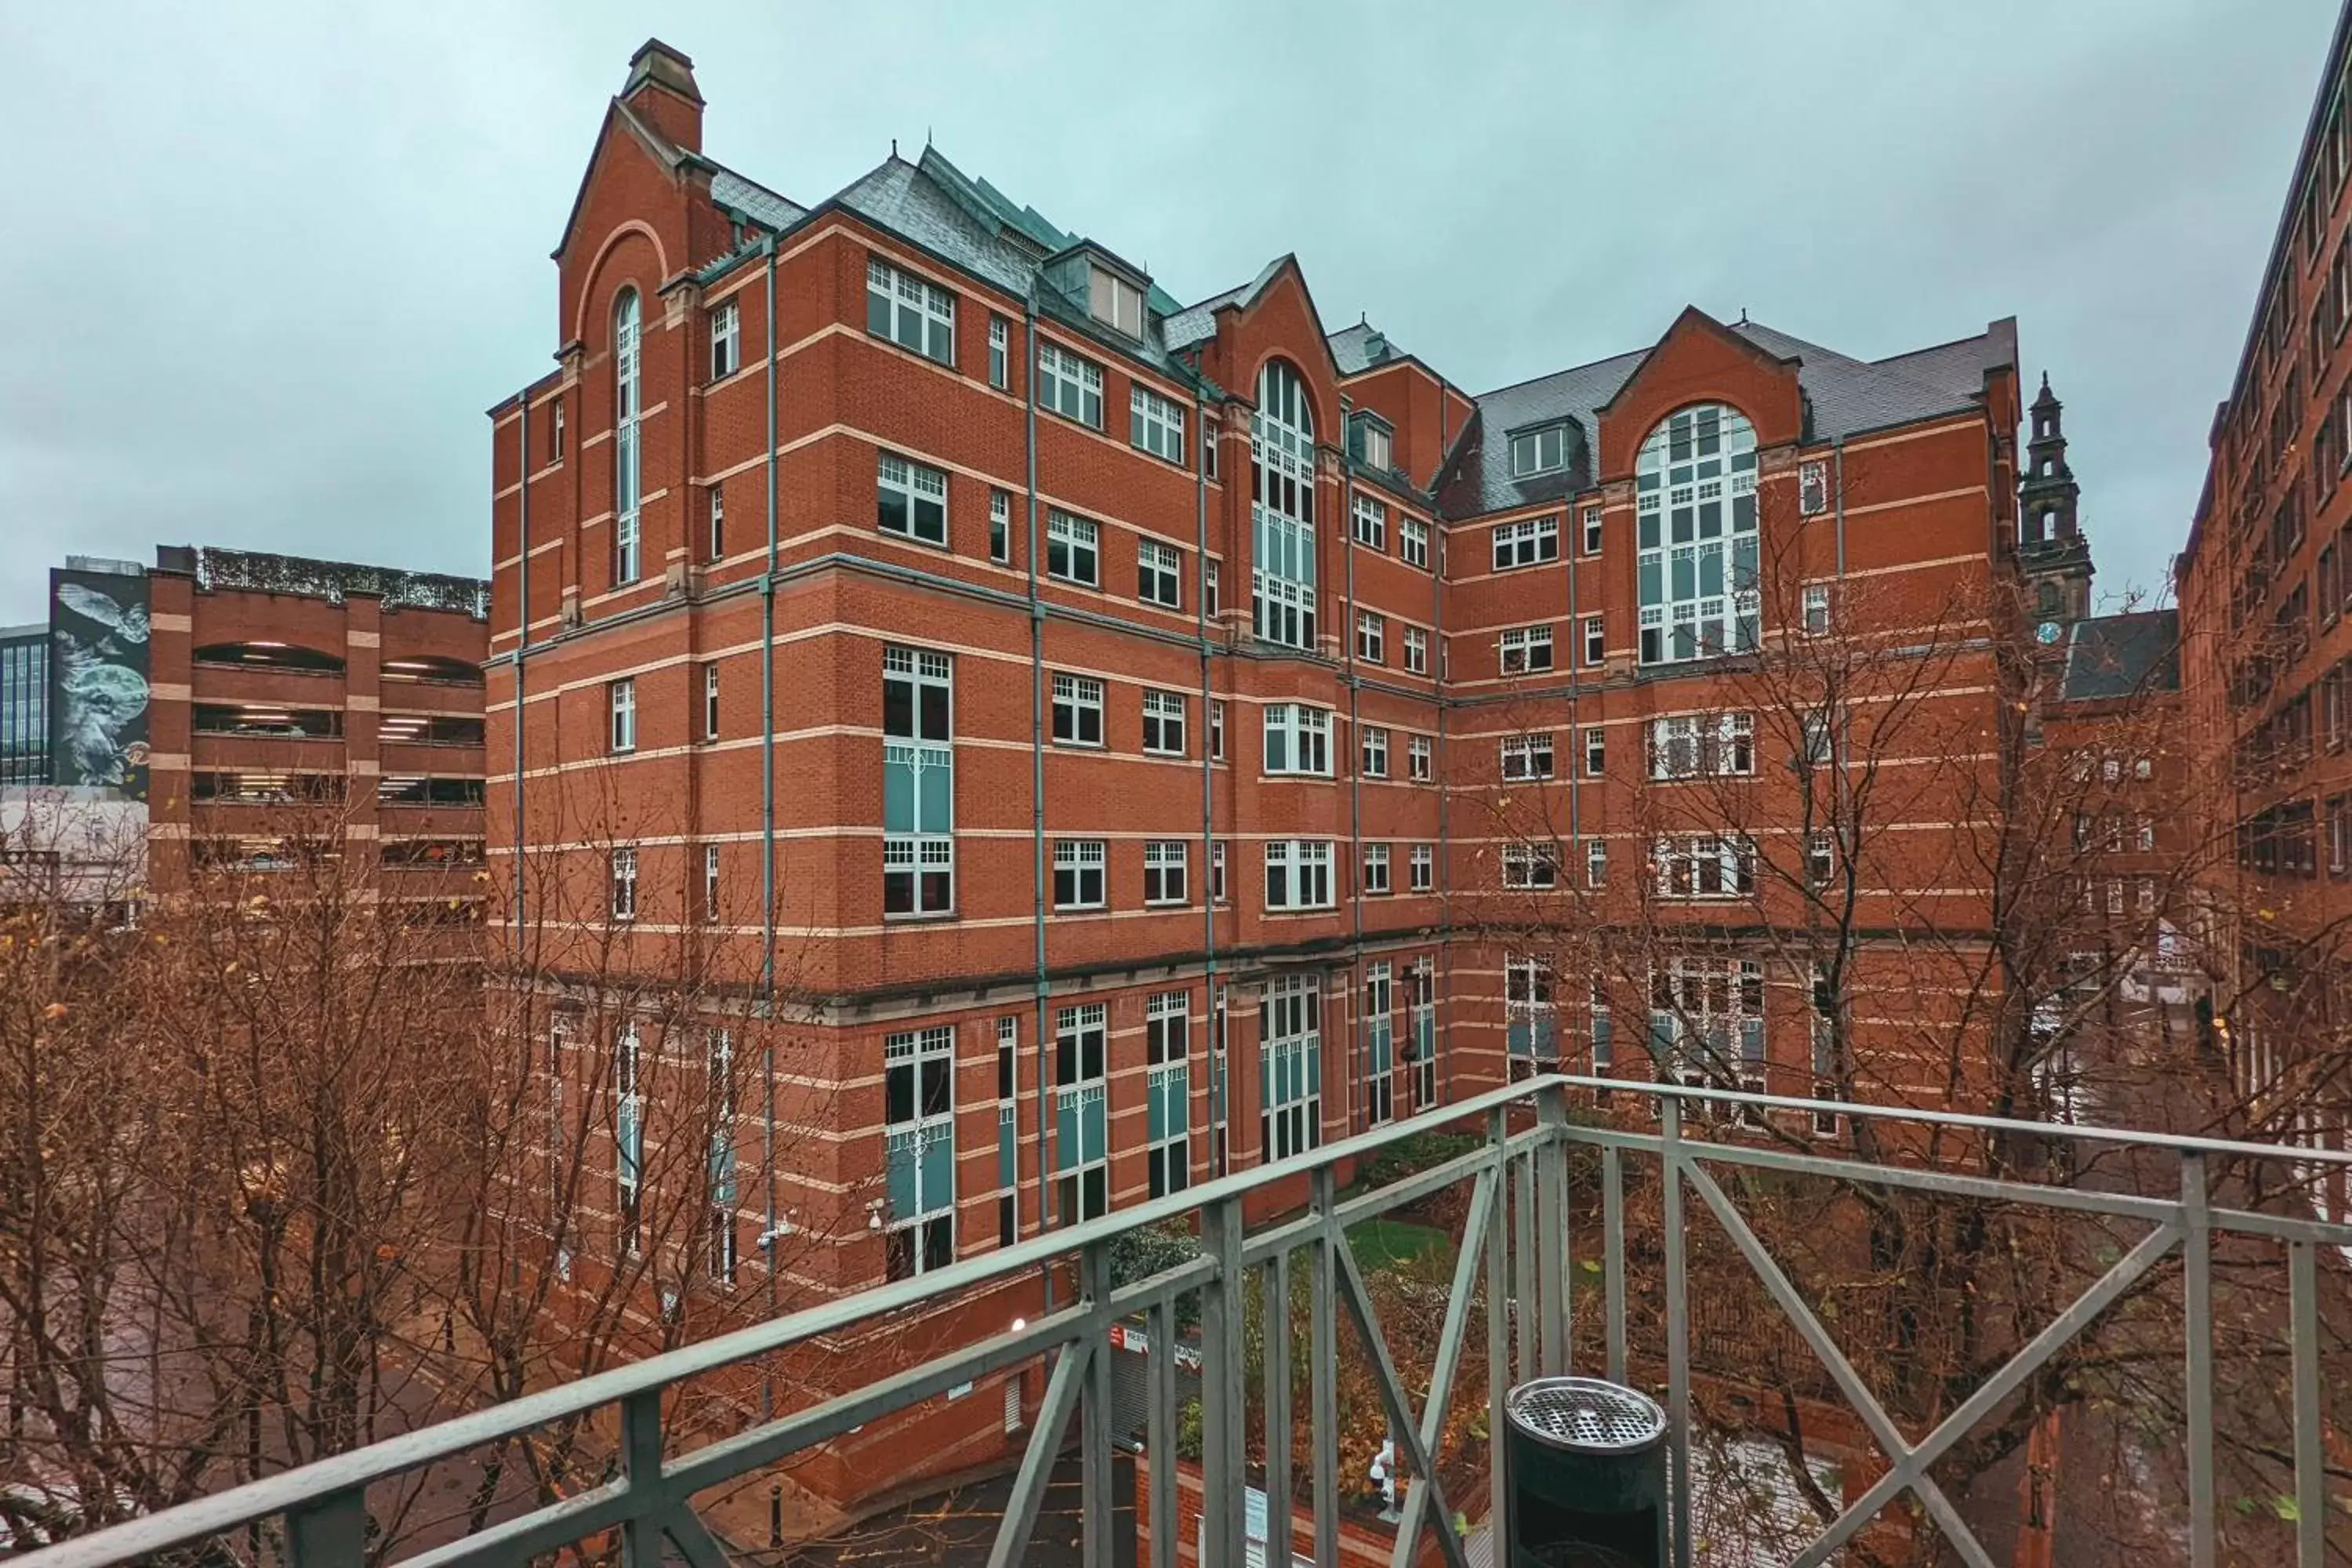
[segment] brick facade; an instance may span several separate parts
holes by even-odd
[[[1888,940],[1856,962],[1856,1040],[1874,1040],[1870,1091],[1925,1104],[1969,1099],[1970,1072],[1906,1054],[1960,984],[1901,952],[1906,929],[1982,925],[1988,892],[1935,844],[1992,765],[1980,737],[2006,722],[1995,590],[2015,577],[2015,326],[1873,363],[1686,310],[1649,349],[1476,398],[1365,326],[1328,334],[1295,259],[1190,309],[926,151],[803,208],[700,153],[702,105],[682,58],[649,43],[605,117],[557,255],[557,369],[494,408],[488,826],[494,885],[521,887],[513,856],[552,868],[499,919],[610,933],[626,972],[690,942],[758,994],[769,975],[807,1043],[788,1093],[823,1114],[798,1130],[761,1202],[824,1220],[836,1241],[794,1265],[810,1290],[852,1289],[925,1261],[929,1234],[887,1178],[891,1142],[919,1149],[928,1119],[888,1101],[889,1055],[950,1030],[949,1253],[970,1254],[1075,1205],[1091,1213],[1493,1087],[1523,1058],[1591,1066],[1585,975],[1557,975],[1542,1027],[1514,1031],[1505,977],[1529,889],[1505,887],[1504,862],[1539,839],[1570,886],[1601,844],[1608,873],[1549,921],[1650,924],[1716,952],[1759,953],[1762,1087],[1805,1095],[1818,1083],[1805,975],[1764,941],[1802,900],[1759,891],[1736,919],[1650,869],[1660,836],[1738,832],[1788,868],[1808,847],[1792,816],[1808,741],[1795,710],[1757,710],[1741,801],[1648,777],[1660,722],[1742,708],[1819,604],[1879,636],[1919,626],[1948,648],[1881,749],[1916,777],[1892,825],[1917,845],[1870,864],[1863,923]],[[1696,410],[1752,463],[1675,491],[1673,422]],[[1636,1070],[1644,973],[1603,976],[1622,1026],[1615,1071]],[[1507,742],[1550,737],[1544,773],[1506,777]],[[1643,567],[1700,583],[1670,608],[1644,591]],[[926,817],[936,778],[951,774],[951,810]]]

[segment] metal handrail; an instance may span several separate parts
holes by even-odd
[[[1688,1182],[1748,1250],[1754,1242],[1703,1166],[1717,1162],[1982,1198],[2090,1210],[2155,1223],[2157,1231],[2055,1324],[2079,1331],[2101,1289],[2118,1292],[2172,1247],[2227,1229],[2291,1244],[2300,1332],[2314,1244],[2352,1245],[2352,1225],[2211,1207],[2203,1191],[2202,1162],[2210,1155],[2352,1168],[2352,1152],[1666,1084],[1551,1073],[1078,1225],[307,1464],[38,1551],[25,1560],[42,1568],[110,1568],[281,1515],[289,1519],[289,1555],[298,1565],[345,1560],[316,1543],[357,1535],[306,1535],[301,1521],[355,1508],[366,1485],[613,1405],[622,1409],[626,1477],[489,1531],[534,1548],[683,1506],[683,1497],[962,1380],[1104,1338],[1111,1321],[1145,1310],[1162,1332],[1175,1295],[1196,1288],[1226,1295],[1211,1318],[1213,1356],[1220,1322],[1237,1357],[1240,1271],[1284,1268],[1293,1250],[1316,1249],[1318,1332],[1342,1297],[1364,1338],[1379,1340],[1344,1227],[1468,1177],[1478,1183],[1447,1326],[1448,1351],[1458,1343],[1483,1224],[1491,1312],[1500,1312],[1506,1278],[1537,1310],[1516,1313],[1519,1368],[1566,1369],[1566,1145],[1582,1142],[1603,1152],[1609,1185],[1610,1372],[1624,1374],[1621,1152],[1654,1152],[1679,1179],[1668,1184],[1669,1311],[1681,1280],[1682,1186]],[[1087,1279],[1078,1305],[664,1464],[660,1457],[659,1397],[674,1384],[867,1321],[1025,1274],[1076,1254]],[[2096,1192],[1681,1136],[1684,1102],[1857,1118],[2176,1153],[2196,1176],[2179,1199]],[[1335,1196],[1335,1170],[1435,1128],[1476,1120],[1490,1127],[1489,1142],[1468,1154],[1342,1205]],[[1200,1214],[1202,1256],[1121,1289],[1108,1288],[1108,1246],[1119,1237]],[[1644,1094],[1658,1101],[1662,1125],[1651,1132],[1569,1123],[1564,1090]],[[1749,1257],[1871,1427],[1885,1419],[1787,1285],[1753,1249]],[[1240,1202],[1271,1183],[1309,1176],[1317,1196],[1310,1214],[1243,1237]],[[1913,1487],[1949,1534],[1957,1521],[1924,1474],[1942,1429],[1923,1444],[1889,1449],[1900,1461],[1871,1496]],[[1687,1509],[1687,1356],[1682,1324],[1670,1322],[1669,1373],[1675,1385],[1677,1514]],[[1038,1430],[1080,1405],[1078,1363],[1108,1383],[1089,1354],[1060,1356]],[[1383,1343],[1372,1344],[1383,1389],[1401,1425],[1414,1426]],[[1507,1257],[1504,1184],[1519,1192],[1517,1256]],[[475,1535],[419,1560],[473,1561],[484,1538]],[[1428,1521],[1452,1560],[1461,1556],[1448,1513],[1434,1510]],[[1543,1113],[1537,1128],[1510,1133],[1504,1114],[1530,1106]],[[2202,1464],[2210,1535],[2210,1429],[2191,1462]],[[1687,1519],[1680,1520],[1677,1557],[1688,1563]],[[1490,1345],[1508,1336],[1499,1316],[1490,1321]],[[1529,1231],[1529,1194],[1547,1210]],[[637,1508],[636,1490],[662,1490]]]

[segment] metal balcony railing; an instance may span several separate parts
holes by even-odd
[[[1176,1452],[1178,1298],[1199,1292],[1204,1564],[1243,1564],[1250,1429],[1262,1436],[1266,1496],[1290,1497],[1293,1418],[1310,1422],[1315,1561],[1338,1562],[1337,1384],[1344,1321],[1377,1387],[1410,1480],[1397,1530],[1400,1563],[1429,1537],[1455,1568],[1467,1563],[1458,1521],[1480,1510],[1444,1491],[1433,1464],[1475,1311],[1486,1319],[1487,1434],[1502,1432],[1507,1386],[1570,1366],[1571,1279],[1580,1271],[1600,1297],[1599,1371],[1623,1382],[1630,1365],[1627,1158],[1655,1161],[1664,1345],[1641,1351],[1644,1367],[1663,1362],[1670,1429],[1674,1556],[1680,1568],[1710,1560],[1694,1538],[1689,1202],[1695,1194],[1780,1308],[1886,1460],[1884,1472],[1790,1560],[1806,1568],[1826,1562],[1906,1489],[1971,1568],[1994,1564],[1929,1468],[2161,1262],[2179,1253],[2187,1563],[2210,1568],[2216,1551],[2212,1254],[2217,1237],[2283,1250],[2292,1386],[2292,1524],[2300,1568],[2320,1568],[2326,1548],[2320,1359],[2320,1248],[2352,1247],[2352,1226],[2221,1205],[2209,1188],[2209,1160],[2352,1168],[2349,1153],[1550,1075],[1019,1245],[362,1447],[32,1553],[37,1568],[108,1568],[260,1526],[293,1568],[363,1563],[371,1548],[366,1488],[574,1418],[616,1412],[619,1451],[610,1481],[400,1560],[431,1568],[517,1563],[616,1530],[627,1563],[653,1568],[667,1544],[696,1568],[716,1568],[730,1556],[695,1509],[696,1496],[973,1380],[1042,1359],[1052,1367],[989,1562],[1021,1563],[1073,1415],[1077,1418],[1087,1563],[1112,1563],[1113,1327],[1141,1315],[1150,1348],[1145,1450],[1156,1458]],[[2147,1227],[2137,1244],[2100,1254],[2092,1282],[1916,1442],[1908,1439],[1711,1172],[1738,1168],[1997,1205],[2028,1205]],[[665,1450],[664,1396],[693,1379],[1051,1267],[1076,1287],[1072,1304],[816,1404],[675,1455]],[[2178,1195],[1972,1176],[1927,1163],[1868,1163],[1769,1142],[1707,1142],[1709,1128],[1777,1116],[1792,1127],[1832,1113],[1962,1141],[2000,1137],[2025,1148],[2105,1150],[2178,1172]],[[1464,1182],[1471,1194],[1427,1391],[1419,1401],[1401,1378],[1347,1228]],[[1436,1126],[1486,1126],[1475,1151],[1375,1190],[1340,1196],[1334,1171]],[[1295,1273],[1303,1261],[1312,1333],[1309,1409],[1294,1413],[1288,1333],[1265,1334],[1260,1419],[1250,1422],[1245,1317],[1253,1293],[1270,1323],[1287,1323]],[[1114,1283],[1112,1243],[1128,1232],[1197,1220],[1198,1255],[1140,1280]],[[1177,1563],[1176,1466],[1150,1465],[1151,1562]],[[1655,1106],[1654,1131],[1571,1121],[1569,1094],[1589,1090]],[[1270,1183],[1304,1177],[1312,1193],[1306,1213],[1248,1229],[1243,1203]],[[1597,1184],[1597,1237],[1570,1232],[1571,1152]],[[1486,1529],[1507,1520],[1502,1467],[1491,1464]],[[1488,1561],[1511,1561],[1498,1539]]]

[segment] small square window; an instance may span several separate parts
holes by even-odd
[[[1047,570],[1050,576],[1092,587],[1099,584],[1098,526],[1093,521],[1055,510],[1049,512]]]
[[[886,452],[878,456],[877,526],[880,530],[934,545],[945,546],[948,541],[947,503],[947,477],[944,471]]]
[[[1052,735],[1056,743],[1093,747],[1104,745],[1103,710],[1104,689],[1101,680],[1056,672],[1053,678]]]

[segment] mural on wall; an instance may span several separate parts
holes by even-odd
[[[52,769],[57,784],[110,785],[142,800],[148,790],[148,584],[145,575],[60,570],[52,572],[51,642]]]

